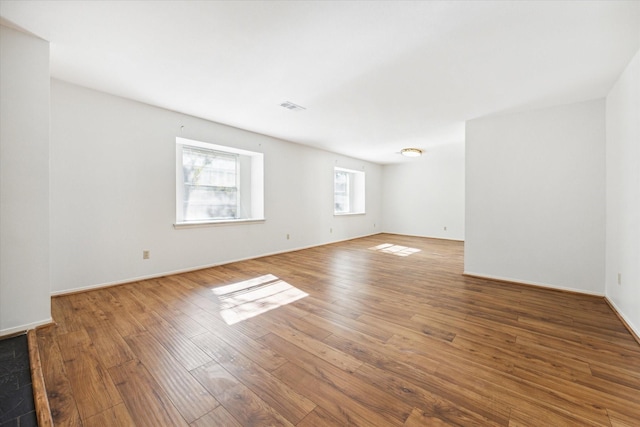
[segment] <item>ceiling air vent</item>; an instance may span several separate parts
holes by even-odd
[[[301,111],[306,110],[306,108],[288,101],[286,101],[282,103],[281,102],[280,106],[292,111]]]

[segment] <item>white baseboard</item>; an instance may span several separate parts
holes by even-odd
[[[581,294],[603,297],[605,296],[604,293],[595,292],[579,289],[568,287],[559,286],[536,282],[527,281],[523,281],[518,279],[514,279],[506,277],[494,276],[482,274],[471,272],[465,270],[463,274],[467,276],[513,283],[539,287],[548,289],[557,290]]]
[[[633,323],[620,309],[608,296],[604,296],[605,300],[611,307],[619,318],[621,319],[625,326],[634,337],[640,345],[640,328],[637,328]]]
[[[283,250],[238,259],[223,261],[223,262],[197,266],[147,275],[124,279],[118,281],[108,282],[71,289],[51,292],[50,296],[58,296],[88,291],[103,288],[157,278],[195,271],[243,261],[302,250],[352,240],[374,235],[382,233],[379,232],[322,243]]]
[[[5,329],[0,330],[0,337],[16,334],[16,333],[25,332],[29,330],[34,329],[37,327],[53,323],[53,319],[51,318],[40,321]]]
[[[460,242],[465,242],[464,238],[462,239],[438,236],[423,235],[415,234],[410,234],[394,232],[386,231],[382,231],[382,232],[378,234],[388,234],[401,236],[414,237],[432,239],[451,241]]]

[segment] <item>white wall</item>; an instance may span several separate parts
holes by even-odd
[[[640,337],[640,50],[634,57],[608,95],[606,101],[606,130],[607,134],[606,149],[607,162],[606,191],[606,296]],[[622,275],[618,285],[618,273]]]
[[[465,273],[602,295],[604,294],[605,218],[605,100],[596,100],[529,112],[476,119],[466,123],[466,190]]]
[[[49,235],[49,44],[42,40],[0,25],[0,336],[32,328],[38,325],[50,322]]]
[[[383,190],[383,228],[385,232],[457,240],[464,240],[465,184],[464,142],[439,146],[426,151],[423,156],[408,163],[383,166],[382,174]]]
[[[381,166],[203,120],[53,80],[51,96],[52,127],[51,144],[51,227],[52,291],[57,293],[222,263],[377,233],[381,223]],[[175,136],[265,153],[265,223],[174,229],[175,215]],[[333,169],[334,165],[366,171],[367,215],[333,217]],[[142,260],[142,250],[150,250],[150,260]]]

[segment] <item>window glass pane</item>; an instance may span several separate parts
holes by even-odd
[[[216,219],[232,219],[238,217],[238,166],[237,155],[194,147],[184,146],[182,158],[184,191],[183,192],[183,217],[185,221]]]
[[[334,214],[365,214],[365,175],[364,171],[352,170],[335,167],[334,170]]]
[[[349,197],[349,174],[348,172],[336,170],[334,178],[334,211],[338,213],[344,213],[349,212],[350,208]]]

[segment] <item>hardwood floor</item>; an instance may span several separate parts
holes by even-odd
[[[462,276],[463,243],[381,234],[375,236],[183,274],[53,298],[52,311],[56,326],[37,330],[43,371],[55,426],[408,426],[640,426],[640,347],[603,299]]]

